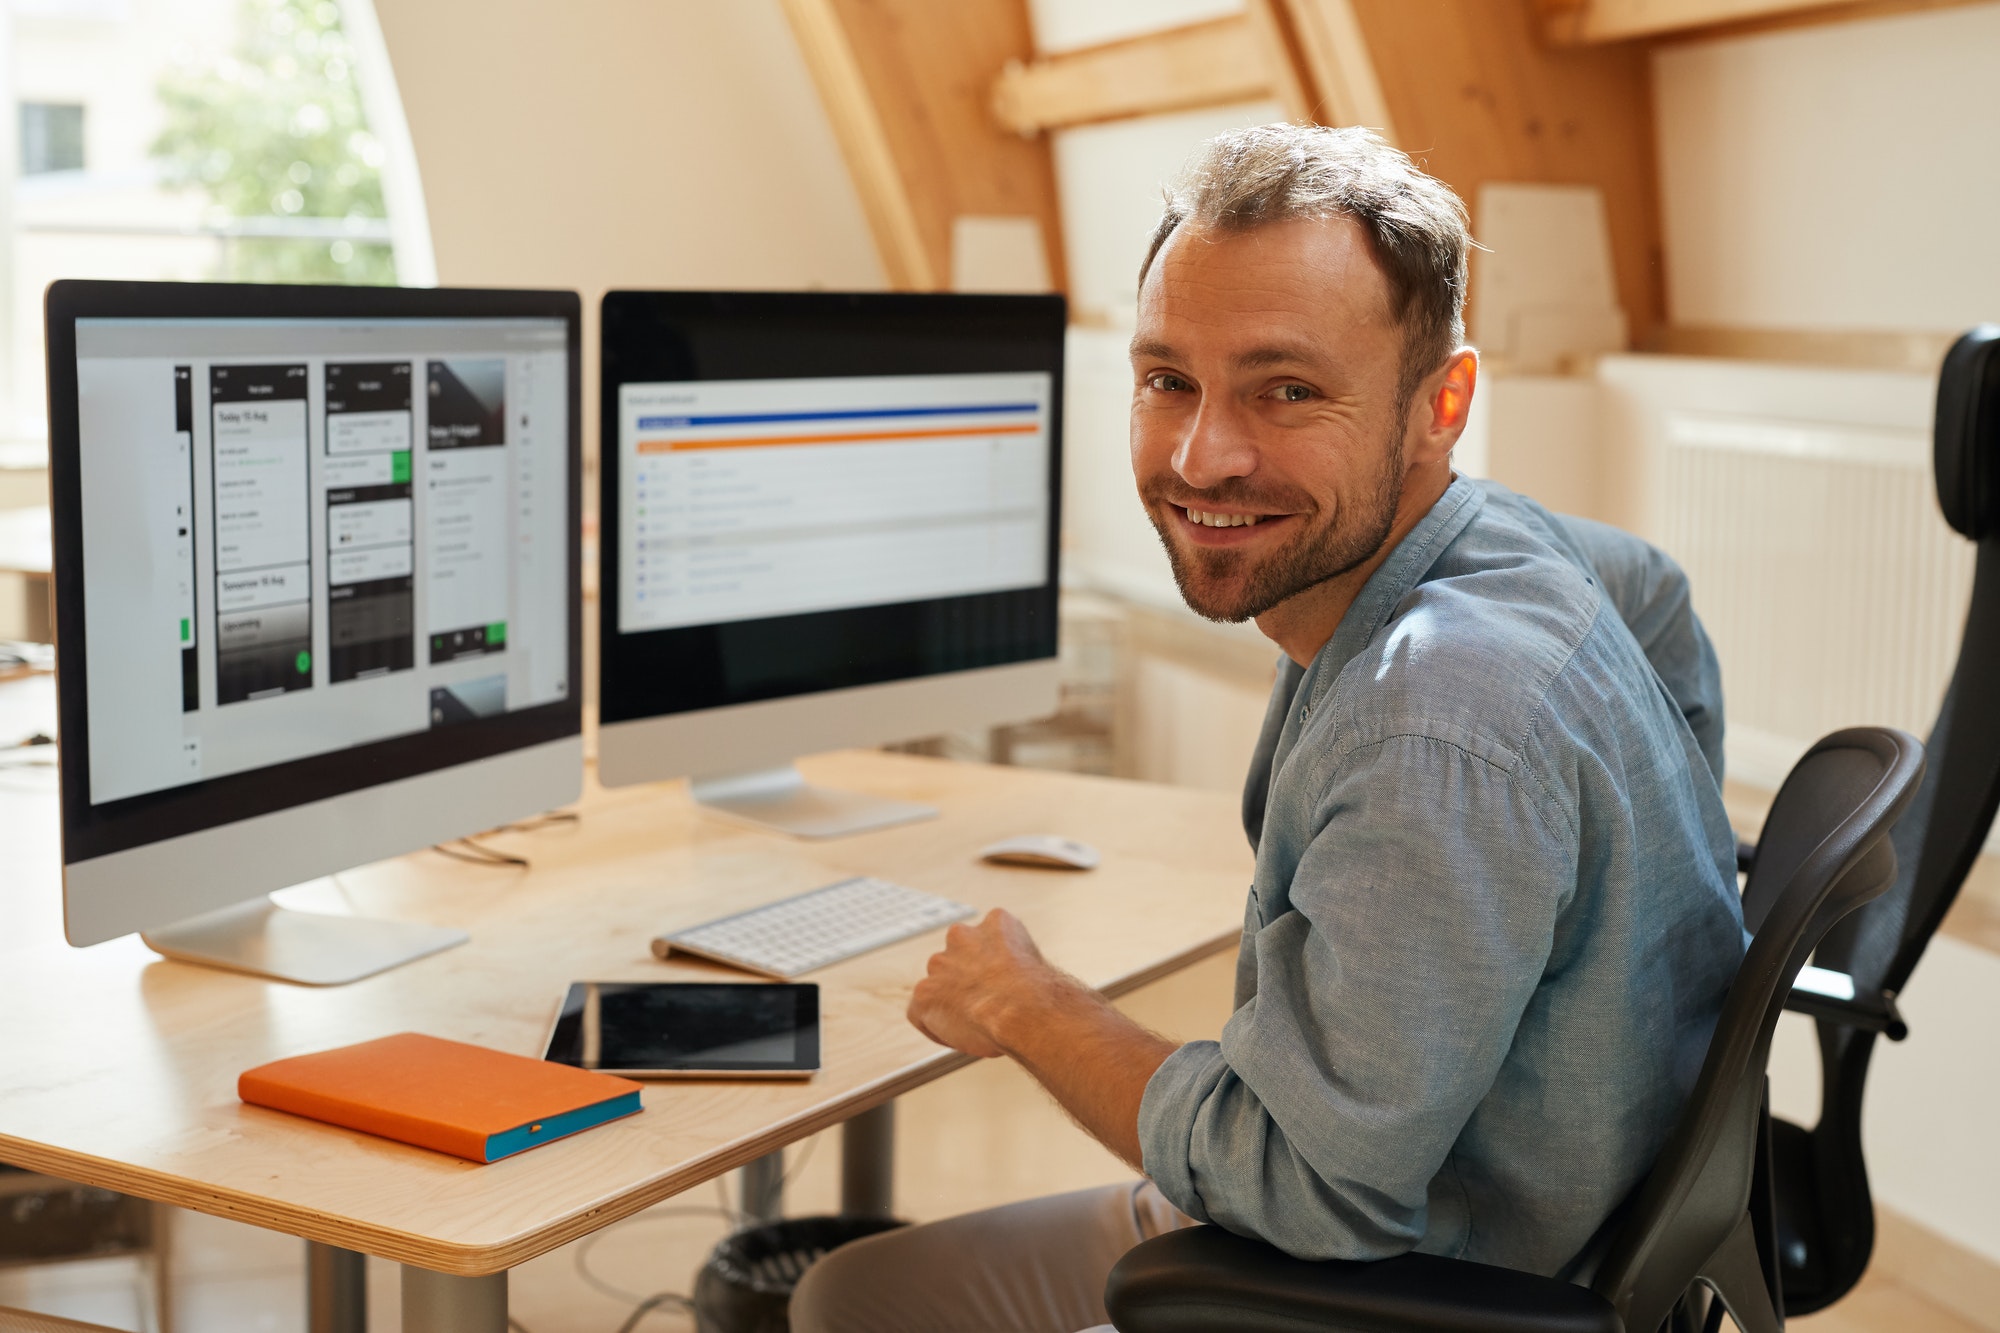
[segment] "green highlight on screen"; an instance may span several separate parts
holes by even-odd
[[[485,638],[486,645],[490,647],[505,645],[507,636],[507,627],[505,622],[495,622],[486,627]]]
[[[411,454],[408,450],[392,452],[392,484],[407,484],[411,478]]]
[[[191,620],[183,617],[180,621],[180,642],[185,645],[191,642]]]
[[[312,654],[308,651],[302,650],[297,655],[295,662],[297,672],[302,675],[310,673],[312,662]]]

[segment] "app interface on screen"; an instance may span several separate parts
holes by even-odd
[[[1052,375],[1042,372],[629,384],[620,386],[619,554],[618,629],[630,633],[1037,587],[1047,580]]]
[[[568,696],[568,367],[565,323],[558,320],[79,320],[76,327],[91,799],[97,804],[563,699]]]

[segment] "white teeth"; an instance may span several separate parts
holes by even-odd
[[[1204,526],[1217,527],[1250,526],[1260,522],[1263,516],[1239,514],[1233,515],[1212,513],[1184,507],[1184,511],[1190,521]]]

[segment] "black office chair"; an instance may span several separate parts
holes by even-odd
[[[1930,762],[1916,797],[1891,834],[1900,870],[1891,890],[1834,927],[1817,951],[1817,965],[1851,977],[1853,997],[1846,1001],[1798,989],[1790,1006],[1816,1018],[1823,1080],[1820,1119],[1810,1130],[1779,1119],[1772,1125],[1773,1181],[1785,1311],[1789,1316],[1817,1311],[1844,1297],[1864,1273],[1873,1247],[1874,1217],[1861,1140],[1861,1109],[1868,1064],[1878,1033],[1900,1041],[1908,1032],[1894,1004],[1974,864],[2000,805],[2000,580],[2000,326],[1987,324],[1961,337],[1947,356],[1940,377],[1934,443],[1935,483],[1942,512],[1954,530],[1977,543],[1976,573],[1965,630],[1953,678],[1927,747]],[[1739,855],[1754,865],[1755,850],[1746,848]]]
[[[1743,899],[1752,942],[1727,998],[1688,1105],[1651,1171],[1620,1210],[1610,1246],[1590,1288],[1511,1270],[1416,1253],[1374,1263],[1305,1262],[1211,1226],[1189,1228],[1145,1241],[1118,1261],[1107,1285],[1106,1304],[1120,1333],[1293,1333],[1334,1329],[1360,1333],[1408,1333],[1468,1330],[1552,1333],[1654,1333],[1672,1317],[1689,1320],[1697,1283],[1714,1292],[1745,1333],[1778,1333],[1776,1277],[1761,1256],[1751,1190],[1764,1127],[1765,1066],[1779,1012],[1806,960],[1841,918],[1890,887],[1897,867],[1888,831],[1912,800],[1923,768],[1922,748],[1911,736],[1888,728],[1856,728],[1834,733],[1816,744],[1791,771],[1774,802]]]

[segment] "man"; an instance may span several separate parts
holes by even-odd
[[[1131,442],[1136,481],[1190,607],[1217,621],[1252,619],[1285,653],[1245,797],[1246,826],[1257,852],[1232,1015],[1220,1041],[1177,1045],[1140,1027],[1041,958],[1024,927],[1002,911],[952,931],[909,1004],[912,1022],[946,1046],[1020,1061],[1082,1126],[1150,1181],[1039,1200],[879,1237],[836,1252],[807,1275],[793,1307],[800,1333],[1073,1329],[1101,1322],[1104,1275],[1130,1244],[1194,1217],[1309,1257],[1377,1259],[1414,1249],[1575,1278],[1598,1260],[1610,1215],[1652,1162],[1689,1090],[1744,943],[1729,829],[1718,795],[1721,719],[1714,659],[1688,605],[1684,578],[1661,553],[1609,528],[1556,517],[1502,488],[1454,477],[1449,462],[1476,388],[1477,355],[1462,343],[1467,237],[1459,200],[1370,133],[1276,125],[1213,140],[1170,199],[1140,279]]]

